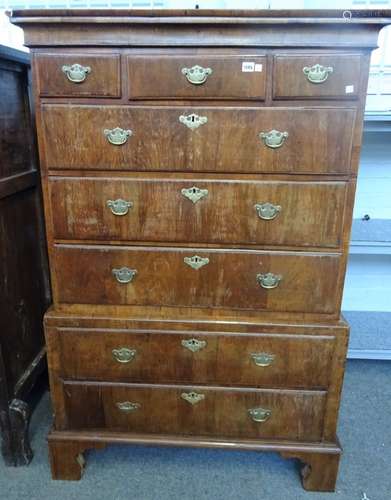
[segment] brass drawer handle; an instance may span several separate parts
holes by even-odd
[[[79,64],[74,64],[70,65],[62,65],[62,71],[72,83],[81,83],[85,81],[87,77],[87,75],[91,73],[91,68],[88,66],[83,66]]]
[[[267,273],[263,274],[257,274],[256,278],[258,283],[262,288],[267,289],[273,289],[277,287],[281,281],[282,280],[282,276],[271,273]]]
[[[182,68],[181,72],[186,78],[188,82],[194,85],[201,85],[207,80],[208,76],[212,74],[213,70],[210,68],[206,68],[196,65],[190,68],[185,68],[187,67]]]
[[[130,413],[135,411],[137,410],[142,406],[140,405],[142,404],[128,401],[123,401],[125,402],[117,402],[116,405],[119,410],[126,413]]]
[[[250,355],[256,366],[261,367],[267,367],[271,365],[275,359],[275,355],[264,352],[261,352],[257,353],[251,353]]]
[[[114,200],[107,200],[106,204],[113,214],[117,216],[121,216],[126,215],[129,211],[129,209],[133,207],[133,203],[122,199],[118,199]]]
[[[209,258],[203,258],[197,255],[195,255],[191,257],[185,257],[184,260],[185,263],[194,269],[197,270],[206,265],[209,263]]]
[[[316,64],[310,67],[304,67],[303,72],[311,83],[318,84],[325,82],[330,74],[333,73],[333,66],[326,67],[319,64]]]
[[[272,220],[276,218],[279,214],[281,211],[281,206],[272,204],[273,203],[265,202],[267,203],[255,204],[254,207],[259,217],[260,218],[264,220]]]
[[[271,416],[272,415],[272,411],[268,409],[260,408],[253,408],[248,410],[248,413],[250,417],[251,417],[253,421],[260,423],[266,422]]]
[[[137,274],[137,270],[133,269],[130,269],[126,267],[121,267],[123,268],[116,269],[112,269],[112,273],[118,282],[122,284],[126,284],[131,282],[136,274]]]
[[[115,127],[117,128],[109,129],[104,129],[104,134],[110,144],[118,146],[126,143],[129,137],[133,134],[132,130],[126,130],[119,127]]]
[[[180,115],[179,118],[179,122],[182,123],[187,126],[190,130],[194,130],[201,126],[202,125],[207,123],[208,121],[207,117],[203,116],[200,116],[196,114],[192,113],[192,114],[185,116],[187,115]]]
[[[187,349],[194,353],[199,351],[206,347],[207,343],[206,341],[202,340],[198,340],[194,338],[190,339],[185,339],[181,341],[181,345]]]
[[[205,395],[193,391],[189,392],[183,392],[180,397],[192,405],[198,404],[201,401],[205,399]]]
[[[195,204],[196,203],[200,200],[208,195],[208,190],[206,189],[201,189],[195,186],[190,187],[192,188],[185,188],[181,190],[181,194]]]
[[[272,149],[276,149],[281,147],[289,136],[288,132],[285,131],[283,132],[273,129],[271,131],[267,132],[262,132],[259,134],[259,138],[263,141],[266,146]]]
[[[135,357],[137,352],[136,349],[130,349],[126,347],[119,347],[121,348],[116,348],[112,350],[112,355],[113,357],[117,362],[126,364],[134,360]]]

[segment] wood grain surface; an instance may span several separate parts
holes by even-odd
[[[49,184],[50,199],[53,207],[53,232],[56,239],[111,241],[153,241],[185,243],[250,244],[288,245],[300,247],[316,246],[330,248],[341,247],[345,201],[347,194],[346,182],[330,181],[301,182],[300,178],[290,181],[227,178],[224,174],[218,178],[209,176],[173,177],[144,174],[140,176],[114,177],[51,177]],[[270,203],[280,208],[274,219],[266,220],[259,216],[255,205]],[[115,215],[106,203],[120,199],[132,204],[126,215]],[[195,204],[181,192],[194,186],[209,192]]]
[[[45,156],[49,169],[86,169],[159,171],[178,171],[278,173],[345,174],[350,173],[350,157],[355,113],[353,109],[235,108],[164,106],[84,106],[45,104],[42,109]],[[290,135],[279,149],[270,149],[258,135],[272,130],[286,132]],[[103,131],[117,128],[132,131],[125,145],[117,146],[109,143]],[[207,122],[192,130],[179,120],[181,116],[186,117],[193,114],[206,118]]]
[[[187,435],[197,434],[239,437],[255,437],[259,438],[272,437],[276,439],[294,439],[308,441],[315,441],[320,439],[322,432],[322,420],[325,406],[326,394],[321,391],[290,391],[240,388],[236,389],[226,388],[151,385],[65,382],[64,387],[66,408],[71,427],[78,430],[105,428],[117,431],[124,431],[162,433],[175,433]],[[253,408],[263,408],[271,411],[271,417],[265,422],[254,422],[247,411]],[[195,392],[204,396],[200,402],[193,405],[182,398],[182,393]],[[138,409],[129,413],[120,410],[116,404],[123,402],[133,402],[141,405]]]
[[[55,254],[54,262],[57,281],[56,301],[61,303],[158,305],[192,307],[215,307],[239,309],[253,309],[274,311],[322,313],[336,316],[338,312],[335,283],[339,278],[339,254],[315,254],[254,251],[212,250],[172,248],[57,245],[54,250]],[[257,274],[273,273],[282,277],[277,288],[267,290],[257,283]],[[113,275],[113,269],[120,269],[124,267],[137,271],[136,275],[130,283],[120,284]],[[196,256],[209,259],[209,263],[199,269],[194,269],[184,262],[184,257]]]
[[[361,57],[356,54],[315,54],[308,53],[306,54],[295,55],[289,54],[276,56],[274,60],[274,78],[273,95],[275,99],[300,98],[316,99],[325,98],[356,99],[360,93],[361,89]],[[318,84],[309,81],[303,70],[305,68],[310,68],[317,64],[333,69],[325,82]]]
[[[25,28],[27,44],[33,49],[37,121],[54,304],[46,316],[46,339],[56,426],[49,439],[53,478],[80,479],[82,452],[114,442],[272,450],[303,462],[303,485],[308,490],[332,491],[335,487],[341,450],[336,433],[349,329],[339,314],[349,241],[371,49],[376,47],[379,28],[391,22],[391,11],[198,11],[15,11],[12,21]],[[88,65],[92,69],[83,83],[71,84],[61,70],[63,63]],[[302,68],[317,65],[333,68],[323,83],[311,83]],[[182,70],[196,66],[211,69],[202,85],[190,84]],[[256,275],[272,272],[283,278],[275,289],[262,289]],[[254,205],[266,203],[279,206],[278,216],[268,221],[260,218]],[[107,140],[108,131],[118,127],[129,132],[123,145],[113,145]],[[130,283],[118,283],[112,271],[124,266],[137,271]],[[254,422],[247,411],[254,406],[272,410],[266,422]],[[128,213],[118,216],[107,205],[108,200],[129,202]],[[285,132],[280,147],[271,148],[261,134]],[[133,360],[121,364],[112,352],[121,348],[134,351]],[[199,391],[205,397],[195,406],[182,399],[182,392]],[[269,366],[256,366],[253,353],[272,354]],[[205,190],[196,204],[183,195],[183,189]],[[209,259],[202,268],[192,269],[183,258]],[[136,411],[123,412],[116,403],[137,402]],[[194,352],[184,346],[187,340],[203,346]]]
[[[107,97],[121,97],[120,60],[120,54],[88,54],[46,54],[38,56],[36,60],[37,70],[37,74],[39,78],[37,91],[42,96],[57,96],[80,97],[84,96]],[[87,76],[85,81],[80,84],[76,84],[68,80],[67,76],[62,69],[63,66],[71,66],[75,63],[91,69]]]
[[[61,362],[60,376],[67,379],[112,381],[121,382],[178,383],[213,384],[239,386],[297,388],[328,388],[335,339],[330,331],[329,335],[313,336],[286,334],[214,334],[205,331],[201,332],[142,331],[103,329],[77,329],[69,328],[58,328],[52,333],[47,333],[55,336]],[[128,362],[119,362],[113,355],[113,351],[122,348],[129,349],[136,352],[133,358]],[[254,359],[255,354],[267,354],[273,357],[268,366],[257,365]],[[194,352],[182,344],[194,340],[202,344],[200,349]]]

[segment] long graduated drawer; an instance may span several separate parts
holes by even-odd
[[[59,376],[65,379],[127,382],[212,384],[238,386],[324,389],[328,387],[330,380],[330,369],[334,353],[335,339],[332,331],[326,335],[280,334],[276,333],[252,334],[221,332],[211,333],[206,331],[196,332],[105,329],[57,327],[54,331],[48,327],[47,336],[55,336],[57,354],[61,361],[58,371]]]
[[[338,311],[338,286],[341,270],[340,253],[277,252],[242,250],[122,246],[72,245],[56,245],[53,251],[55,276],[55,296],[57,301],[65,303],[96,304],[162,305],[191,307],[227,307],[235,309],[253,309],[271,311],[300,312],[334,314]]]
[[[349,174],[353,132],[356,110],[348,108],[290,108],[143,106],[104,106],[45,104],[42,109],[46,163],[49,169],[70,169],[162,171],[180,171],[272,173]]]
[[[242,244],[311,246],[337,248],[341,243],[346,198],[348,183],[340,181],[286,181],[206,177],[175,177],[144,174],[140,176],[122,177],[51,177],[49,185],[53,217],[53,232],[56,239],[123,241],[144,241]]]
[[[320,440],[322,436],[322,427],[326,405],[327,393],[323,391],[306,391],[203,387],[136,384],[125,384],[73,382],[65,381],[64,386],[65,405],[70,429],[75,430],[92,429],[154,433],[180,433],[186,435],[204,435],[285,439],[296,439],[306,441]]]

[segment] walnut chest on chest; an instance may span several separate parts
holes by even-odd
[[[25,29],[26,44],[32,48],[36,109],[54,302],[45,319],[46,336],[55,422],[48,439],[54,479],[79,479],[84,450],[112,443],[135,443],[275,451],[304,462],[303,486],[310,490],[334,490],[341,449],[335,434],[349,328],[340,314],[371,50],[376,47],[378,30],[391,19],[387,11],[17,11],[11,20]]]

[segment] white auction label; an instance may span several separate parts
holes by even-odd
[[[345,93],[348,94],[353,93],[354,91],[354,85],[349,85],[345,87]]]
[[[255,70],[255,63],[253,62],[242,62],[242,72],[254,72]]]
[[[255,72],[262,72],[262,64],[255,64]]]

